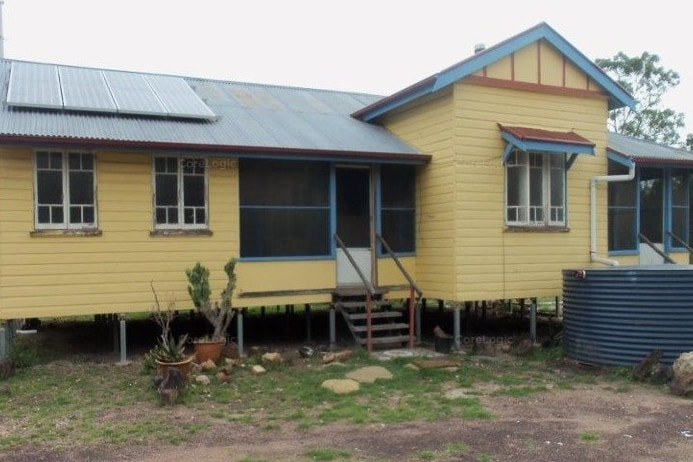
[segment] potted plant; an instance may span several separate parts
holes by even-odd
[[[184,334],[176,338],[173,334],[171,324],[176,315],[174,302],[169,303],[166,309],[162,309],[157,295],[152,283],[152,289],[154,296],[155,302],[152,308],[152,314],[155,321],[161,331],[156,344],[150,351],[149,355],[154,361],[157,367],[157,373],[161,376],[165,376],[168,369],[173,368],[179,369],[187,379],[191,371],[193,356],[185,354],[185,349],[189,335]]]
[[[188,292],[196,309],[208,321],[212,328],[211,335],[194,340],[196,361],[202,363],[210,359],[215,363],[219,363],[226,340],[226,332],[233,318],[235,313],[232,307],[232,298],[236,285],[236,276],[235,271],[236,259],[232,258],[223,266],[227,277],[227,285],[221,293],[220,300],[214,303],[210,300],[211,294],[209,279],[210,272],[206,267],[198,262],[192,269],[186,269],[186,273],[189,284]]]

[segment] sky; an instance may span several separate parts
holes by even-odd
[[[659,56],[664,67],[679,72],[681,83],[665,95],[664,106],[685,114],[686,126],[680,134],[693,133],[693,60],[687,35],[691,19],[683,13],[679,1],[661,0],[642,9],[629,0],[584,0],[570,3],[555,0],[189,0],[2,0],[2,30],[4,56],[11,59],[269,84],[328,89],[389,95],[471,56],[476,44],[493,45],[544,21],[590,59],[611,58],[619,52],[636,57],[645,51]]]

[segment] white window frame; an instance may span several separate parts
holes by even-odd
[[[505,188],[505,216],[506,226],[553,227],[565,227],[567,223],[567,172],[565,154],[533,151],[522,151],[515,148],[511,153],[506,163]],[[558,158],[562,163],[562,204],[552,204],[551,187],[551,171],[557,167],[555,163]],[[510,174],[510,169],[519,169],[521,186],[520,197],[521,204],[510,206],[508,202]],[[531,204],[531,170],[541,168],[541,174],[542,187],[540,204]],[[509,219],[513,208],[515,219]],[[541,166],[535,161],[541,157]]]
[[[40,230],[89,230],[98,228],[97,172],[97,158],[95,154],[89,151],[56,149],[37,149],[34,153],[34,215],[35,229]],[[63,210],[63,220],[59,223],[39,223],[39,207],[45,205],[39,203],[39,184],[38,176],[39,170],[46,170],[38,168],[38,155],[42,153],[50,154],[61,154],[61,159],[62,191],[61,206]],[[92,159],[92,192],[93,202],[90,206],[94,207],[94,221],[91,223],[79,222],[81,223],[70,223],[70,209],[73,205],[69,203],[70,181],[69,154],[91,155]],[[78,204],[81,208],[86,204]]]
[[[209,196],[208,192],[209,172],[209,163],[206,157],[183,156],[169,155],[159,155],[152,157],[152,216],[153,225],[155,230],[204,230],[209,229]],[[156,159],[164,159],[175,158],[178,166],[176,174],[178,223],[157,223],[157,211],[156,182],[157,173],[156,170]],[[185,175],[183,172],[183,164],[187,161],[201,162],[204,167],[204,200],[205,222],[188,224],[184,223],[184,213],[186,208],[184,204],[185,197],[184,184]]]

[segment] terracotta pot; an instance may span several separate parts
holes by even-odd
[[[175,368],[181,371],[187,379],[189,377],[192,369],[192,363],[195,356],[189,356],[189,357],[179,362],[170,363],[166,362],[162,362],[158,360],[155,360],[157,367],[157,371],[159,375],[164,376],[169,368]]]
[[[221,358],[225,342],[221,341],[198,341],[194,343],[196,361],[199,365],[211,359],[215,364],[219,365]]]

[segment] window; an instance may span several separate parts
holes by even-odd
[[[248,258],[321,256],[329,256],[331,251],[330,224],[330,167],[328,163],[241,159],[239,163],[241,257]]]
[[[677,249],[685,249],[685,242],[687,242],[689,219],[689,177],[685,172],[676,170],[671,173],[671,185],[672,190],[671,199],[671,232],[675,237],[671,236],[671,247]]]
[[[37,151],[35,157],[35,175],[36,195],[35,220],[37,229],[83,229],[96,227],[95,158],[91,153],[68,151]]]
[[[411,253],[415,251],[415,182],[416,174],[415,167],[408,166],[384,164],[380,170],[381,206],[381,235],[390,246],[395,253]],[[386,253],[386,249],[380,249],[381,253]]]
[[[515,149],[509,156],[506,165],[506,221],[509,226],[566,226],[566,179],[565,156],[557,153],[526,152]]]
[[[208,227],[207,176],[206,160],[198,158],[162,157],[154,157],[155,227],[159,229],[203,229]]]
[[[633,180],[625,182],[608,182],[608,251],[632,251],[637,250],[638,244],[636,220],[637,216],[637,181]],[[622,175],[627,173],[629,168],[609,160],[608,175]]]

